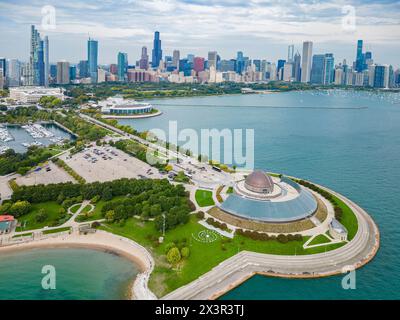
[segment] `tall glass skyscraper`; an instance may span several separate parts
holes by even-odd
[[[36,29],[34,25],[31,25],[31,32],[30,55],[30,60],[29,69],[30,67],[29,78],[25,80],[27,85],[44,86],[45,84],[45,56],[48,55],[48,40],[46,36],[47,43],[46,48],[43,40],[41,39],[40,34]],[[45,53],[45,47],[47,51],[45,55]]]
[[[97,83],[98,74],[98,41],[89,38],[88,43],[88,51],[87,49],[88,57],[88,65],[89,73],[91,80],[92,83]]]
[[[333,54],[329,53],[327,53],[326,55],[325,53],[324,64],[324,75],[323,84],[328,85],[332,83],[333,83],[334,77],[334,58]]]
[[[161,45],[160,34],[157,30],[154,35],[154,41],[152,53],[152,67],[155,68],[159,67],[160,63],[160,61],[162,58],[162,50]]]
[[[355,67],[356,71],[361,72],[363,69],[363,52],[362,54],[363,46],[363,40],[358,40],[357,43],[356,63]]]
[[[125,79],[126,70],[128,65],[128,60],[127,53],[120,52],[119,51],[117,61],[118,59],[118,80],[120,81],[124,81]]]
[[[313,56],[312,63],[312,67],[311,71],[310,82],[314,84],[323,84],[324,78],[324,71],[325,55],[323,54],[317,54]]]

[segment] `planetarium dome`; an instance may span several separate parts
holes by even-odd
[[[253,192],[260,193],[272,193],[274,188],[274,184],[272,178],[268,175],[262,171],[255,171],[246,177],[245,182],[245,188]]]

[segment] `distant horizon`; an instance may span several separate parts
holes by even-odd
[[[265,60],[276,63],[278,59],[287,59],[288,46],[294,44],[295,50],[302,54],[302,41],[313,41],[313,54],[333,53],[337,65],[345,59],[350,66],[355,61],[357,39],[364,39],[364,51],[371,51],[375,63],[392,65],[396,70],[400,65],[399,57],[400,47],[400,25],[398,21],[400,6],[399,1],[362,1],[356,0],[338,4],[334,1],[303,1],[294,3],[284,0],[276,4],[261,0],[144,0],[109,2],[94,1],[90,3],[79,0],[64,2],[57,0],[42,1],[0,0],[0,27],[2,31],[0,42],[0,57],[28,62],[29,58],[30,24],[35,25],[41,34],[49,36],[50,48],[50,62],[55,63],[64,59],[74,64],[87,59],[87,38],[93,38],[99,42],[99,65],[108,65],[117,62],[117,52],[127,52],[129,64],[133,65],[140,59],[141,47],[146,46],[151,54],[154,32],[159,30],[162,43],[163,56],[172,55],[173,50],[179,50],[182,58],[190,54],[207,58],[208,51],[217,51],[221,58],[227,60],[235,58],[237,51],[241,51],[251,59]],[[55,24],[44,30],[42,23],[50,20],[45,18],[55,10]],[[353,10],[355,15],[352,21]]]

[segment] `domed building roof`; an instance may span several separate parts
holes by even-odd
[[[250,189],[251,190],[261,192],[265,191],[270,192],[273,190],[274,184],[272,178],[268,175],[262,171],[255,171],[246,177],[245,182],[246,187]]]

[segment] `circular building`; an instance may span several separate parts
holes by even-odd
[[[272,193],[274,188],[274,184],[272,178],[268,175],[261,171],[255,171],[246,177],[244,184],[245,188],[253,192],[260,193]]]
[[[296,221],[308,218],[315,213],[318,207],[318,203],[312,192],[287,177],[273,177],[261,171],[255,171],[246,177],[246,179],[236,182],[234,189],[234,193],[230,194],[226,200],[220,205],[220,209],[227,213],[240,218],[262,222],[277,223],[283,223]]]
[[[102,113],[107,115],[122,116],[131,116],[144,114],[148,114],[152,112],[154,108],[151,104],[143,103],[138,102],[134,100],[126,100],[120,97],[111,97],[104,101],[99,103],[102,109]]]

